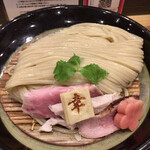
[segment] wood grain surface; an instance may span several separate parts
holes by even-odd
[[[150,30],[150,14],[145,14],[147,15],[133,15],[127,16],[130,18],[144,26],[149,30]]]

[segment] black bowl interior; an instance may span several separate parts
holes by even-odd
[[[93,7],[75,6],[58,6],[56,7],[46,8],[30,12],[20,16],[9,22],[3,25],[0,29],[0,61],[1,69],[4,64],[9,57],[16,49],[17,48],[23,44],[28,42],[34,37],[47,30],[53,29],[55,28],[71,26],[71,25],[84,22],[91,22],[95,23],[106,24],[119,27],[124,29],[131,33],[133,33],[144,38],[144,45],[143,49],[145,54],[145,62],[149,70],[150,70],[149,56],[150,56],[150,32],[145,28],[139,24],[132,20],[126,17],[111,11]]]

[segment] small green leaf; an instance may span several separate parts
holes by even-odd
[[[53,74],[54,72],[54,77],[58,82],[62,82],[67,81],[74,75],[76,71],[78,71],[84,76],[92,82],[92,83],[97,84],[99,83],[99,80],[101,80],[105,78],[109,73],[105,70],[101,68],[97,65],[95,64],[91,64],[84,67],[80,67],[80,63],[81,63],[83,59],[78,56],[74,54],[67,62],[62,60],[58,61],[55,68]]]
[[[99,67],[99,66],[95,64],[92,64],[88,65],[80,69],[80,73],[92,82],[92,83],[97,84],[99,83],[99,80],[101,80],[105,78],[107,76],[108,76],[109,73],[105,70]]]
[[[58,79],[58,82],[62,82],[67,81],[72,77],[77,70],[77,67],[70,63],[66,62],[62,60],[61,60],[59,61],[58,61],[55,68],[53,74],[54,72],[54,77],[57,81]]]
[[[75,54],[68,60],[68,63],[70,63],[74,65],[78,65],[79,66],[83,59],[78,56]]]

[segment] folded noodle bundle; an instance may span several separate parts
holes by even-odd
[[[106,70],[110,74],[104,79],[99,82],[98,86],[104,93],[108,93],[121,92],[123,88],[127,87],[137,76],[139,72],[141,72],[143,65],[143,50],[142,52],[143,39],[135,35],[131,34],[124,30],[119,28],[107,25],[103,25],[91,23],[82,23],[64,29],[41,38],[35,42],[30,44],[25,50],[21,52],[18,61],[17,65],[15,67],[14,72],[10,79],[6,84],[6,88],[11,96],[15,99],[21,102],[25,93],[33,89],[39,88],[44,86],[57,85],[76,85],[86,83],[91,83],[78,72],[68,81],[62,83],[58,83],[54,78],[53,71],[56,65],[56,62],[60,60],[68,60],[74,53],[84,59],[80,66],[88,65],[92,63],[98,64],[102,68]]]

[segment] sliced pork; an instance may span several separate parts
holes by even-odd
[[[114,119],[115,112],[114,112],[101,118],[99,117],[94,117],[83,121],[77,124],[77,125],[79,129],[79,134],[86,138],[98,138],[106,136],[120,129],[116,126],[115,125],[113,119],[114,121],[113,117]]]
[[[94,109],[94,113],[97,114],[101,112],[107,107],[114,101],[120,98],[120,96],[116,93],[112,94],[106,94],[104,95],[91,98],[93,107]],[[60,116],[63,118],[64,118],[64,113],[62,105],[62,103],[60,103],[53,105],[49,105],[50,110],[55,114],[55,115]]]
[[[92,98],[92,103],[94,110],[95,114],[97,114],[101,112],[106,108],[112,103],[120,98],[120,95],[116,94],[118,93],[114,93],[112,94],[107,94],[100,96]]]
[[[63,93],[74,90],[81,87],[88,86],[89,88],[91,97],[94,97],[102,95],[102,93],[98,88],[97,86],[88,84],[85,84],[81,85],[65,87],[61,87],[55,86],[46,87],[34,90],[25,94],[23,101],[22,110],[26,113],[34,117],[40,117],[45,118],[56,117],[54,113],[48,108],[49,105],[53,105],[61,102],[60,98],[60,94]]]
[[[61,125],[71,130],[74,130],[76,126],[77,125],[68,125],[65,120],[64,120],[60,118],[51,118],[49,119],[40,127],[39,131],[50,132],[52,131],[52,126],[57,125]]]

